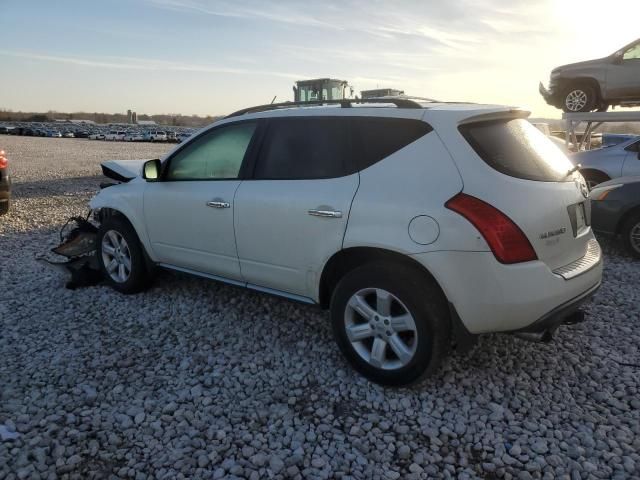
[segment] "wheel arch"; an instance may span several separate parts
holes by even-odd
[[[332,294],[339,280],[346,274],[356,268],[366,264],[381,261],[400,264],[411,267],[422,273],[426,279],[436,285],[445,300],[448,299],[437,280],[421,263],[407,255],[393,250],[375,247],[350,247],[336,252],[325,264],[321,274],[318,290],[318,302],[322,308],[328,308]]]
[[[602,101],[603,100],[600,82],[596,78],[588,76],[580,76],[576,77],[567,78],[562,81],[562,86],[563,90],[576,86],[580,84],[586,84],[594,88],[596,95],[598,100]]]
[[[143,252],[148,264],[152,263],[156,260],[153,255],[153,251],[150,247],[149,239],[146,234],[146,229],[139,222],[136,215],[129,208],[122,208],[122,205],[112,206],[108,204],[100,202],[91,202],[91,208],[98,221],[102,222],[105,217],[112,216],[118,216],[128,223],[132,228],[136,234],[143,248]]]
[[[611,177],[605,172],[596,168],[586,167],[588,168],[583,168],[579,170],[580,174],[586,179],[593,176],[597,176],[606,177],[606,181],[611,179]]]

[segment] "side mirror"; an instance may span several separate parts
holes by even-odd
[[[613,63],[616,64],[621,64],[623,60],[624,53],[623,51],[619,51],[615,53],[614,53],[612,57],[613,57]]]
[[[155,182],[159,180],[161,167],[161,163],[159,159],[154,159],[148,161],[144,163],[143,168],[143,177],[146,181],[151,182]]]

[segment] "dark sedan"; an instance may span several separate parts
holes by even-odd
[[[8,168],[8,161],[6,157],[4,151],[0,150],[0,215],[4,215],[8,212],[10,204],[10,200],[11,186]]]
[[[600,184],[591,190],[592,220],[592,228],[597,232],[611,236],[621,236],[628,252],[637,258],[640,258],[640,176],[630,176],[617,178]]]

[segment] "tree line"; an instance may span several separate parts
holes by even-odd
[[[43,122],[51,122],[57,120],[89,120],[100,124],[117,123],[127,123],[127,115],[122,113],[78,112],[67,113],[54,111],[42,112],[30,112],[14,111],[6,109],[0,109],[0,121]],[[161,125],[193,127],[200,127],[211,123],[221,117],[217,116],[211,116],[201,117],[197,115],[167,114],[150,115],[144,114],[137,114],[137,120],[152,120]]]

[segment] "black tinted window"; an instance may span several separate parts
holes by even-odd
[[[518,178],[541,181],[572,181],[572,177],[566,174],[573,166],[565,154],[541,132],[527,121],[523,119],[513,119],[472,124],[460,127],[460,131],[479,156],[490,166],[501,173]]]
[[[353,121],[355,137],[358,145],[357,151],[358,167],[362,170],[385,158],[432,131],[432,127],[426,123],[418,120],[395,118],[369,117],[354,117]]]
[[[350,156],[350,144],[348,136],[348,123],[346,118],[308,117],[292,117],[271,120],[266,138],[255,171],[255,179],[310,179],[339,177],[347,174],[347,166]]]

